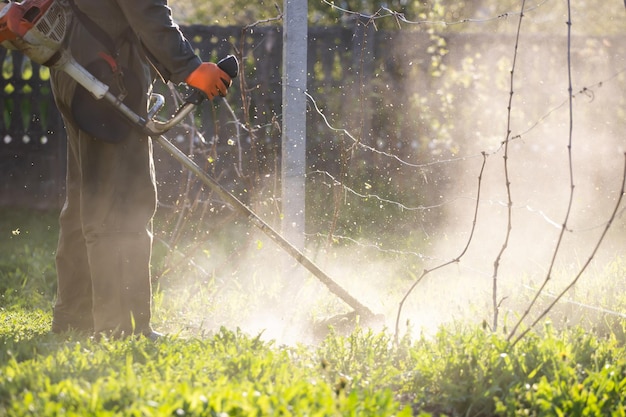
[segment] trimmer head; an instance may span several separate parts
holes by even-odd
[[[363,316],[352,310],[351,312],[337,315],[313,322],[313,333],[316,340],[322,340],[332,331],[340,335],[346,336],[352,333],[358,328],[368,328],[379,331],[383,329],[385,325],[385,316],[381,314]]]

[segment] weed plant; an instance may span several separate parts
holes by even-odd
[[[142,339],[92,341],[89,337],[74,335],[58,336],[48,334],[46,317],[4,314],[3,323],[12,325],[3,328],[0,338],[0,415],[73,415],[77,416],[128,415],[163,416],[167,415],[222,416],[318,415],[389,416],[623,416],[623,399],[626,392],[626,358],[622,346],[613,338],[601,339],[577,329],[557,333],[548,325],[512,347],[501,335],[475,327],[453,326],[441,329],[434,338],[412,341],[408,336],[395,346],[386,334],[357,329],[347,337],[332,333],[318,346],[280,346],[237,330],[222,329],[210,337],[200,338],[169,337],[157,343]]]

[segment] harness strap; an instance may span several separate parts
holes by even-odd
[[[111,56],[117,57],[118,48],[116,46],[116,42],[97,24],[78,8],[73,0],[68,0],[73,12],[82,24],[90,33],[96,39],[105,47]]]
[[[85,28],[106,50],[106,52],[99,52],[98,56],[105,60],[110,67],[113,74],[120,93],[117,98],[121,101],[127,96],[127,91],[123,81],[123,73],[121,67],[117,62],[117,58],[119,53],[119,46],[125,41],[131,41],[132,31],[130,27],[120,36],[117,42],[103,29],[76,6],[74,0],[68,0],[74,14]]]

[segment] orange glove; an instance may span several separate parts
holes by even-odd
[[[205,93],[210,100],[211,100],[218,95],[225,96],[232,82],[231,77],[214,63],[205,62],[199,65],[186,79],[185,82],[190,86],[198,89]]]

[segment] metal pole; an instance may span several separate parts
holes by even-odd
[[[304,250],[305,210],[305,178],[306,156],[306,98],[305,94],[307,86],[307,43],[308,37],[307,28],[307,0],[284,0],[283,35],[282,115],[283,126],[282,135],[281,177],[282,183],[282,233],[300,250]]]

